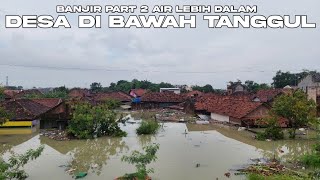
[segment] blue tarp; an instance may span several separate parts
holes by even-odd
[[[135,103],[140,103],[141,101],[140,97],[136,97],[138,98],[133,98],[132,102]]]

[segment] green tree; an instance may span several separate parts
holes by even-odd
[[[102,83],[93,82],[90,86],[90,90],[93,92],[101,92],[103,88],[101,84]]]
[[[138,128],[137,127],[136,132],[138,135],[147,134],[153,134],[157,133],[157,132],[160,127],[159,123],[156,121],[150,120],[152,121],[142,121],[142,122]]]
[[[298,78],[297,80],[296,75],[289,72],[286,72],[278,71],[274,77],[273,76],[273,81],[272,85],[276,88],[282,88],[288,85],[291,86],[296,86],[298,82]]]
[[[0,101],[2,101],[5,97],[4,91],[5,89],[4,88],[0,86]]]
[[[286,118],[289,122],[289,126],[292,128],[290,132],[290,136],[291,138],[295,138],[295,133],[297,128],[305,126],[312,122],[316,120],[316,105],[314,101],[307,98],[306,94],[300,90],[298,90],[290,94],[288,94],[282,95],[275,99],[275,100],[273,104],[272,111],[275,115]]]
[[[65,92],[67,95],[69,93],[69,89],[64,86],[59,86],[61,87],[57,87],[52,90],[55,92],[57,91],[58,92]]]
[[[110,109],[109,105],[103,104],[95,106],[88,103],[81,103],[75,105],[72,118],[69,123],[68,132],[81,139],[87,139],[96,137],[107,136],[126,136],[126,132],[122,131],[118,125],[116,121],[116,113],[111,109]]]
[[[146,152],[144,153],[142,153],[138,151],[133,151],[131,155],[129,156],[123,156],[121,159],[121,160],[129,163],[135,165],[137,172],[129,174],[124,175],[121,179],[126,179],[131,180],[136,178],[139,180],[145,180],[149,173],[153,173],[155,171],[151,168],[149,169],[148,170],[146,166],[157,159],[157,158],[156,154],[159,148],[159,144],[154,144],[145,147],[142,149]]]
[[[274,115],[270,115],[272,116],[266,118],[262,120],[264,126],[265,124],[266,128],[263,132],[257,134],[257,139],[260,140],[270,139],[275,140],[279,140],[284,138],[284,133],[283,133],[281,128],[279,124],[278,117]]]
[[[258,91],[259,90],[270,89],[271,87],[267,84],[265,83],[259,84],[253,81],[249,80],[248,80],[244,82],[246,83],[245,84],[247,87],[249,92],[254,92],[254,93]]]
[[[9,179],[26,179],[28,176],[28,174],[22,169],[24,165],[25,165],[31,160],[33,160],[39,157],[43,151],[44,147],[45,146],[40,146],[40,147],[34,150],[32,149],[28,150],[25,154],[17,155],[13,155],[9,158],[8,162],[5,162],[1,157],[0,160],[0,180]]]

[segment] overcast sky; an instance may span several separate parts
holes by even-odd
[[[271,83],[273,75],[279,70],[297,72],[303,69],[320,70],[320,50],[319,46],[320,38],[320,0],[314,0],[276,0],[265,1],[257,0],[246,1],[204,0],[120,1],[93,0],[89,1],[73,0],[48,1],[34,0],[1,0],[0,5],[0,83],[5,84],[5,77],[9,75],[9,85],[21,85],[26,88],[37,87],[52,87],[65,85],[69,87],[88,87],[93,82],[101,82],[103,86],[108,86],[111,82],[115,82],[121,79],[130,80],[135,79],[157,82],[169,82],[174,84],[201,85],[210,84],[217,88],[225,88],[228,81],[240,79],[244,81],[248,79],[260,82]],[[317,23],[317,29],[208,29],[205,21],[201,20],[203,14],[198,14],[197,29],[138,29],[134,28],[126,29],[107,29],[107,17],[103,17],[102,29],[78,29],[75,15],[67,17],[70,22],[74,27],[70,29],[4,29],[4,15],[37,15],[48,14],[56,16],[55,7],[59,4],[70,5],[82,3],[86,3],[103,5],[112,4],[140,4],[153,5],[157,3],[174,5],[191,4],[220,5],[258,5],[258,14],[269,15],[308,15],[308,21]]]

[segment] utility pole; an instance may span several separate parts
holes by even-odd
[[[6,76],[6,85],[8,88],[9,85],[8,76]]]

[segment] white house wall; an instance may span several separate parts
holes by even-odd
[[[214,113],[211,113],[211,119],[214,120],[220,121],[223,122],[229,122],[230,120],[229,116],[222,115]]]

